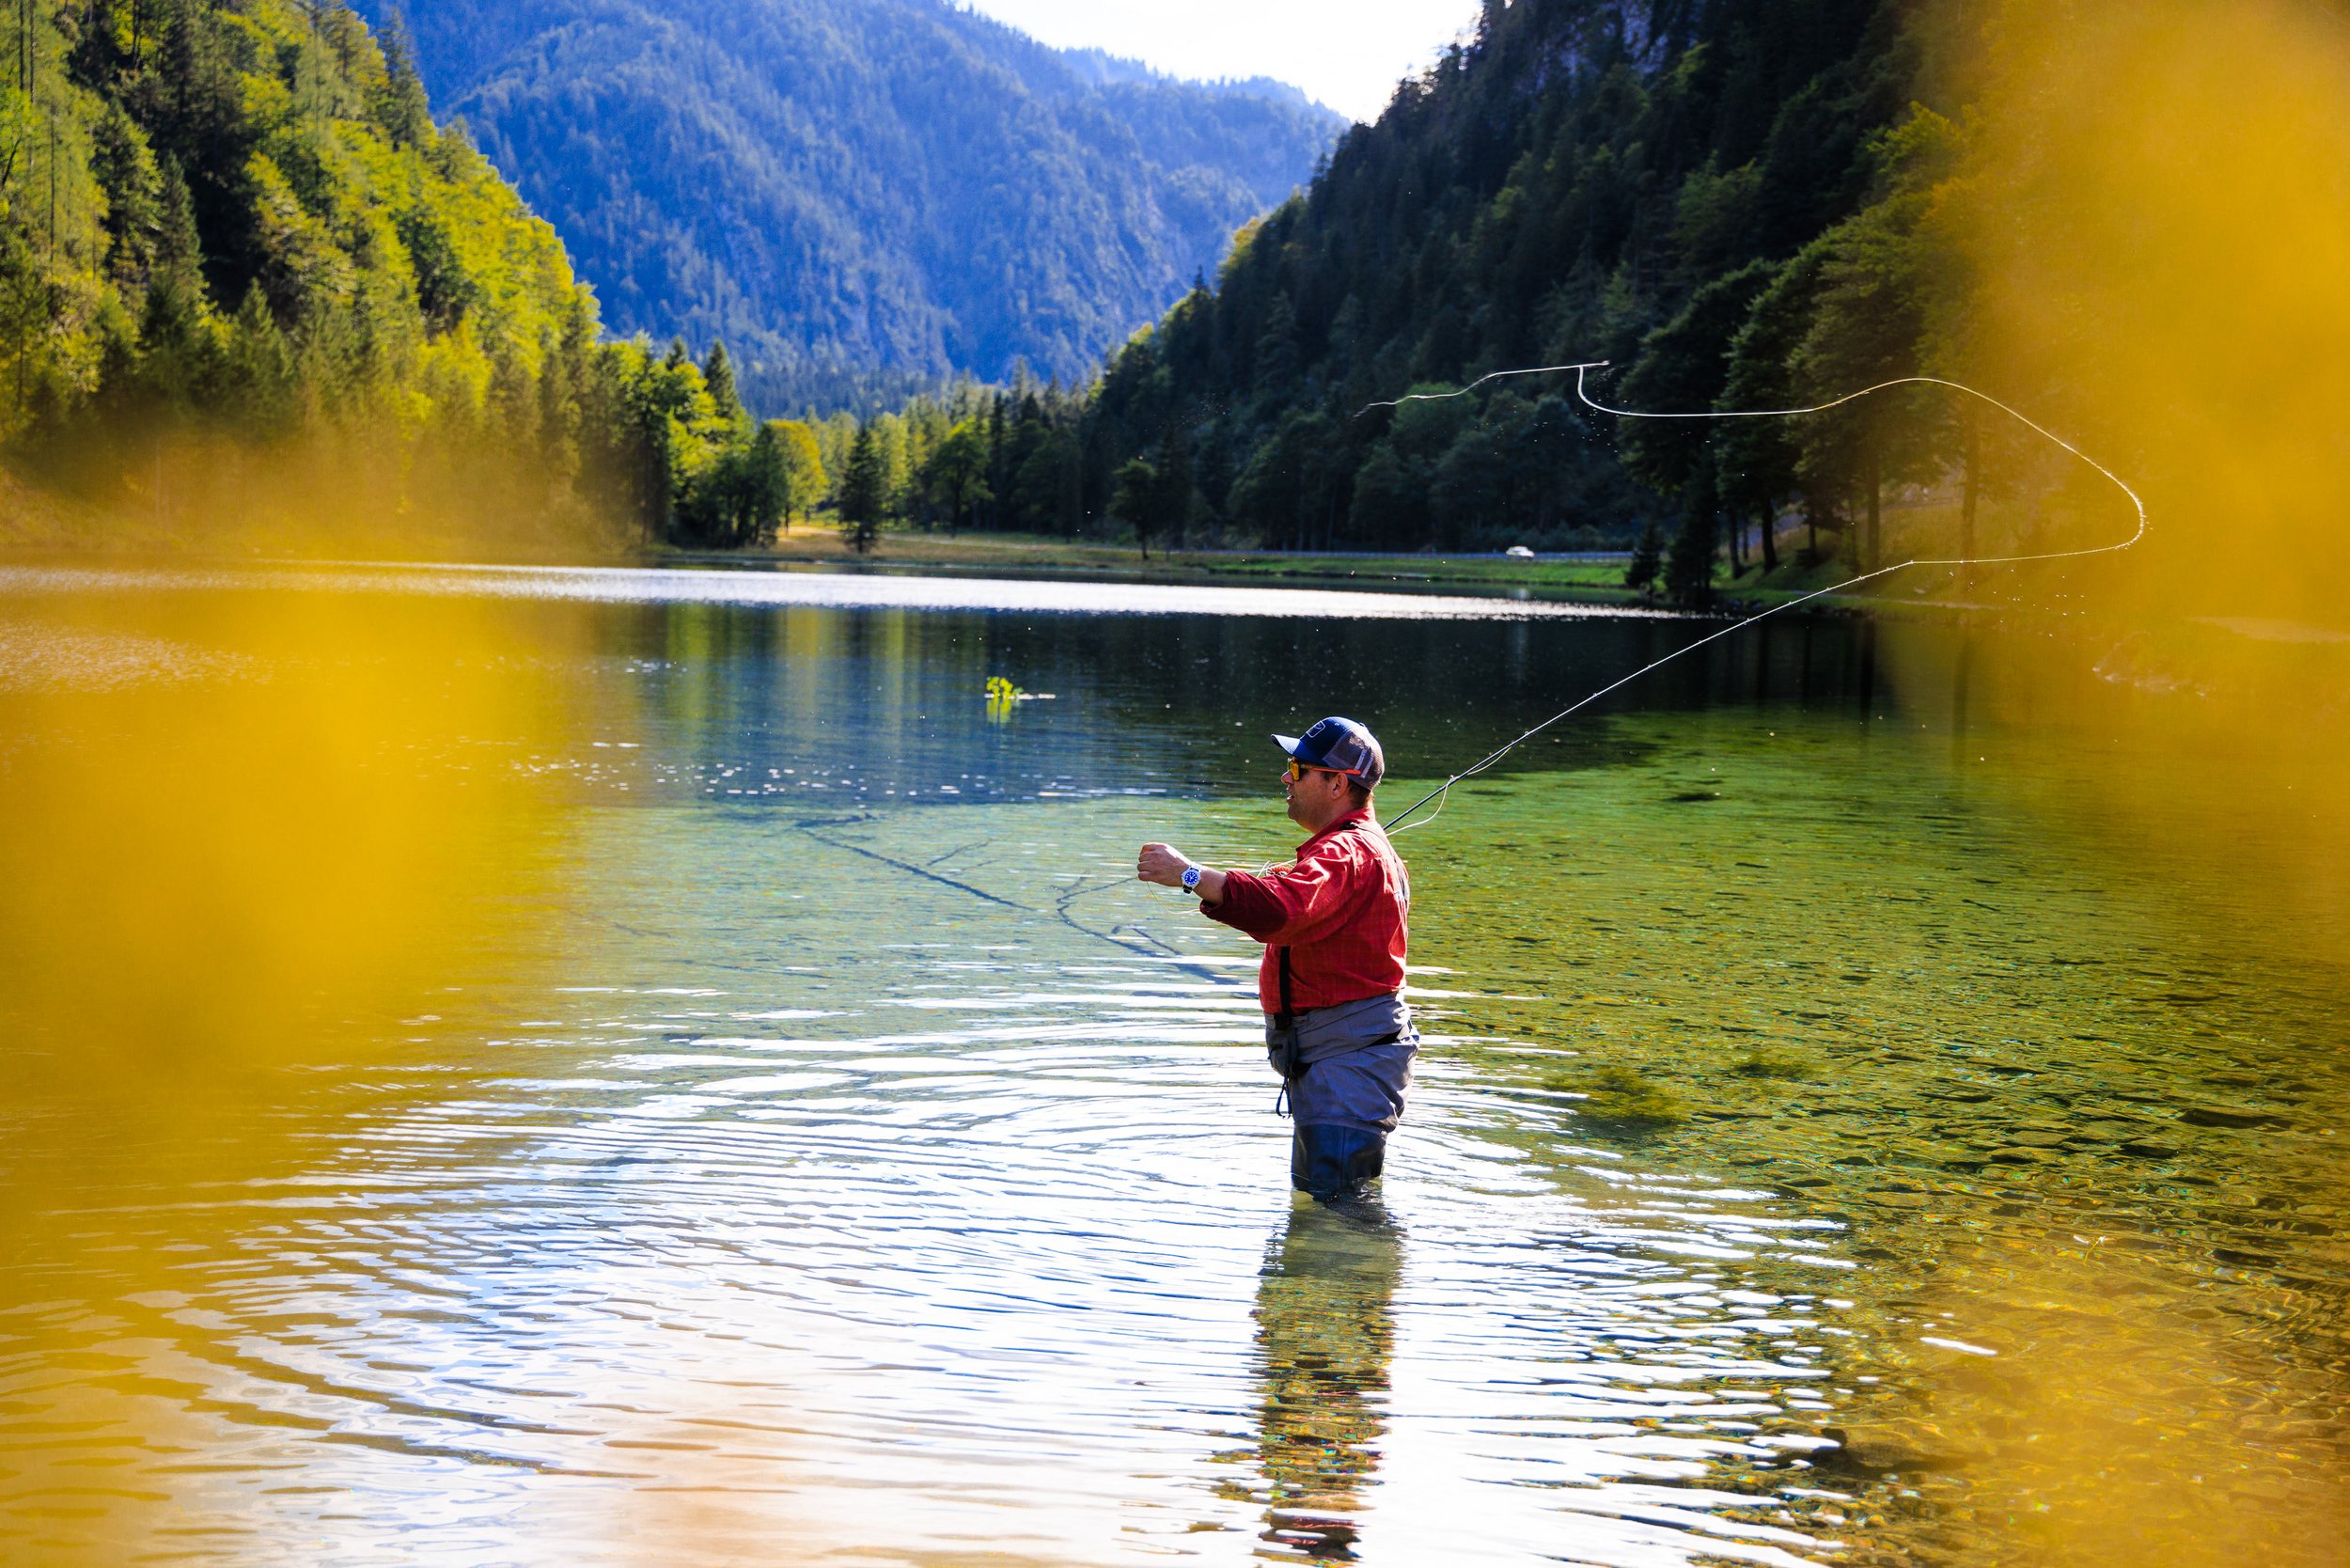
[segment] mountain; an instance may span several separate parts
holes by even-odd
[[[614,330],[729,344],[746,399],[769,409],[966,375],[1003,381],[1024,361],[1040,374],[1080,379],[1221,258],[1236,227],[1281,200],[1308,177],[1345,122],[1277,83],[1183,83],[1094,52],[1061,53],[941,0],[363,0],[381,22],[399,10],[436,103],[462,117],[484,152],[561,233]]]
[[[1937,20],[1957,8],[1896,0],[1489,0],[1477,34],[1402,87],[1377,123],[1349,130],[1308,188],[1247,231],[1216,278],[1116,355],[1069,448],[1088,454],[1082,513],[1105,524],[1116,511],[1111,476],[1130,458],[1166,465],[1176,441],[1203,512],[1236,535],[1297,545],[1400,548],[1629,544],[1646,523],[1687,535],[1676,570],[1701,593],[1725,513],[1751,521],[1799,496],[1824,530],[1857,497],[1920,468],[1918,442],[1872,444],[1847,416],[1804,425],[1758,424],[1717,443],[1700,427],[1625,427],[1577,406],[1568,376],[1501,380],[1461,399],[1368,409],[1414,388],[1453,389],[1507,368],[1612,359],[1625,391],[1653,407],[1762,406],[1819,387],[1836,392],[1919,367],[1935,279],[1916,245],[1920,185],[1942,166],[1957,126],[1936,113]]]

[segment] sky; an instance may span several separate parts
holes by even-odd
[[[973,8],[1003,21],[1055,47],[1092,47],[1145,63],[1166,73],[1193,78],[1268,76],[1296,86],[1332,108],[1364,122],[1377,118],[1400,78],[1422,69],[1479,14],[1478,0],[967,0]]]

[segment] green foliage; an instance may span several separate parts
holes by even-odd
[[[1308,190],[1241,229],[1220,269],[1110,356],[1086,398],[1020,384],[987,400],[990,502],[973,512],[978,525],[1064,534],[1134,527],[1153,477],[1180,448],[1192,481],[1185,519],[1232,541],[1301,548],[1465,549],[1644,545],[1633,575],[1693,601],[1711,592],[1726,526],[1769,525],[1792,504],[1832,529],[1863,496],[1867,460],[1882,482],[1926,475],[1947,457],[1945,435],[1924,400],[1872,408],[1855,421],[1622,422],[1582,407],[1562,378],[1490,381],[1468,395],[1373,407],[1404,392],[1450,392],[1503,368],[1606,358],[1622,367],[1616,400],[1668,412],[1789,407],[1841,377],[1940,362],[1962,290],[1933,233],[1935,182],[1958,141],[1955,122],[1909,104],[1925,75],[1894,0],[1737,0],[1662,13],[1621,0],[1528,0],[1485,8],[1477,39],[1402,87],[1379,123],[1348,131]]]
[[[1778,269],[1731,338],[1724,384],[1716,406],[1727,409],[1797,407],[1800,394],[1792,367],[1809,327],[1827,251],[1826,243],[1815,241]],[[1806,484],[1800,462],[1804,431],[1795,420],[1745,419],[1723,422],[1711,435],[1718,495],[1734,515],[1770,521],[1789,495],[1798,495],[1815,528],[1822,524],[1840,525],[1833,493],[1816,484]]]
[[[1421,536],[1426,502],[1425,476],[1416,474],[1388,441],[1374,443],[1355,475],[1349,510],[1347,537],[1375,546],[1410,548]]]
[[[1919,371],[1936,293],[1956,285],[1946,253],[1934,245],[1925,221],[1933,204],[1931,186],[1956,161],[1957,127],[1930,110],[1915,109],[1907,121],[1872,141],[1871,151],[1880,172],[1880,198],[1822,238],[1823,252],[1809,321],[1789,366],[1798,395],[1813,402]],[[1948,400],[1938,394],[1908,386],[1830,410],[1805,422],[1796,469],[1814,493],[1854,495],[1866,514],[1866,535],[1846,535],[1861,542],[1856,564],[1866,571],[1882,564],[1879,533],[1882,488],[1888,482],[1933,478],[1951,445]]]
[[[1721,398],[1729,375],[1731,344],[1778,270],[1770,260],[1757,260],[1701,285],[1669,321],[1651,331],[1642,341],[1638,358],[1622,382],[1621,394],[1624,406],[1668,412],[1700,412],[1713,409]],[[1707,420],[1627,420],[1619,437],[1623,463],[1635,477],[1665,495],[1678,495],[1700,471],[1719,426]]]
[[[783,437],[776,422],[758,427],[747,441],[731,440],[716,445],[681,497],[679,538],[686,541],[720,547],[743,547],[768,543],[783,522],[791,497],[791,475]],[[713,413],[713,418],[722,425],[729,423]]]
[[[951,532],[971,521],[979,508],[994,498],[988,484],[988,451],[986,432],[979,419],[973,416],[955,422],[923,463],[921,482],[928,502],[944,512]]]
[[[738,428],[746,426],[749,418],[741,400],[731,364],[723,341],[714,341],[701,367],[705,384],[715,416],[726,425]]]
[[[1654,517],[1646,520],[1627,565],[1623,580],[1627,588],[1646,591],[1655,583],[1662,566],[1663,542],[1659,527]]]
[[[1147,559],[1153,539],[1180,546],[1195,500],[1187,447],[1180,432],[1170,431],[1152,459],[1132,458],[1118,470],[1110,503],[1111,518],[1133,531],[1138,547]]]
[[[841,520],[848,526],[852,546],[860,554],[870,553],[875,545],[889,505],[890,489],[888,463],[878,424],[869,422],[858,429],[850,448],[839,489],[838,509]]]
[[[594,300],[576,284],[555,231],[532,215],[458,128],[438,129],[398,37],[381,46],[353,13],[325,0],[52,0],[0,20],[19,69],[0,87],[0,440],[49,478],[193,527],[208,518],[370,519],[404,527],[490,522],[570,539],[590,525],[735,543],[761,538],[789,500],[783,443],[760,444],[734,397],[724,350],[713,347],[707,368],[599,339]]]
[[[1150,540],[1157,530],[1157,496],[1161,487],[1158,469],[1145,459],[1136,458],[1121,465],[1117,474],[1109,509],[1113,519],[1133,529],[1142,554],[1148,558]]]
[[[989,212],[885,213],[886,181],[774,225],[743,214],[805,179],[806,126],[728,152],[767,172],[739,190],[682,157],[685,101],[648,103],[638,83],[598,131],[631,155],[575,147],[577,180],[548,195],[599,255],[628,259],[632,313],[687,278],[731,314],[684,320],[708,353],[599,341],[596,308],[555,241],[458,126],[435,127],[407,53],[327,0],[54,0],[29,16],[30,77],[0,97],[0,432],[60,476],[170,509],[204,472],[173,454],[227,446],[214,496],[363,494],[402,516],[448,510],[567,527],[606,514],[649,539],[726,547],[761,542],[832,490],[861,544],[886,523],[1169,541],[1209,536],[1303,548],[1465,549],[1647,542],[1635,572],[1692,600],[1712,590],[1724,522],[1771,521],[1793,503],[1870,559],[1883,486],[1938,474],[1953,437],[1930,400],[1884,399],[1810,420],[1618,426],[1553,381],[1493,381],[1467,396],[1365,410],[1404,387],[1461,388],[1496,368],[1606,356],[1627,366],[1618,396],[1671,408],[1786,406],[1959,358],[1965,287],[1935,230],[1940,193],[1961,148],[1960,121],[1908,104],[1919,75],[1893,0],[1722,0],[1667,25],[1618,0],[1537,0],[1486,8],[1478,39],[1403,87],[1379,124],[1349,131],[1309,187],[1243,230],[1217,274],[1112,354],[1089,388],[1028,376],[1012,328],[959,337],[962,306],[900,309],[828,289],[825,323],[776,310],[744,327],[736,274],[870,276],[836,242],[878,245],[906,223],[961,236],[956,276],[1060,322],[1056,371],[1181,247],[1070,243],[1093,259],[1067,269],[1056,224],[1012,246],[993,225],[1029,183],[1078,190],[1104,171],[1098,95],[1079,134],[1048,115],[1007,132],[945,84],[998,45],[1018,53],[1029,94],[1076,67],[967,15],[936,24],[960,40],[919,142],[937,187]],[[579,83],[615,82],[627,19],[556,28],[551,0],[526,0],[468,42],[468,5],[435,8],[424,47],[489,73],[456,85],[509,167],[548,168],[540,131],[581,125]],[[947,388],[868,417],[760,424],[743,407],[781,377],[889,376],[889,364],[1008,363],[1007,386]],[[741,54],[806,41],[808,60],[893,60],[889,6],[838,12],[812,5],[760,9]],[[1236,147],[1181,128],[1164,86],[1094,62],[1073,100],[1116,89],[1147,147]],[[723,267],[659,222],[621,234],[595,212],[668,211],[682,178],[744,252]],[[1234,137],[1267,100],[1225,94]],[[677,39],[715,29],[719,13],[687,7]],[[876,152],[852,129],[838,174]],[[777,113],[849,89],[816,82]],[[525,71],[516,39],[554,51]],[[827,17],[861,41],[805,32]]]
[[[1700,450],[1690,477],[1680,487],[1684,512],[1665,558],[1663,572],[1666,588],[1677,604],[1700,606],[1711,601],[1718,539],[1719,505],[1711,453]]]
[[[805,421],[770,420],[761,427],[762,433],[770,439],[772,459],[776,466],[775,481],[778,486],[778,523],[787,532],[792,514],[807,512],[823,494],[827,481],[816,433]]]

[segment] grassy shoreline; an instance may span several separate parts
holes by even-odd
[[[887,532],[873,554],[860,557],[830,526],[801,525],[770,547],[736,551],[654,550],[647,557],[664,564],[722,566],[848,565],[876,570],[907,569],[1001,570],[1174,581],[1351,582],[1369,588],[1384,584],[1564,588],[1606,591],[1630,601],[1639,596],[1622,587],[1623,557],[1599,559],[1511,558],[1496,555],[1429,555],[1219,549],[1158,552],[1146,557],[1133,547],[1042,536]]]
[[[1512,557],[1496,553],[1441,555],[1224,549],[1163,552],[1145,557],[1133,547],[1042,536],[886,532],[872,555],[857,556],[838,528],[804,523],[771,546],[741,551],[650,550],[641,558],[649,565],[695,568],[847,567],[870,571],[1009,572],[1115,580],[1470,593],[1526,593],[1545,599],[1625,606],[1671,607],[1660,595],[1639,593],[1622,584],[1629,556]],[[1828,591],[1810,601],[1821,609],[1845,612],[2010,612],[2021,605],[1950,598],[1955,572],[1921,569],[1853,593]],[[1833,561],[1799,566],[1791,556],[1778,571],[1716,579],[1717,610],[1751,613],[1831,588],[1850,574]]]

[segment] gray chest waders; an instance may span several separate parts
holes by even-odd
[[[1300,1124],[1293,1127],[1291,1164],[1292,1186],[1324,1201],[1357,1192],[1383,1173],[1385,1133],[1338,1124]],[[1293,1002],[1290,949],[1284,945],[1277,957],[1281,1008],[1267,1027],[1268,1061],[1282,1080],[1275,1108],[1277,1114],[1291,1114],[1292,1089],[1307,1072]]]
[[[1303,1047],[1297,1028],[1292,991],[1291,955],[1289,946],[1279,948],[1277,961],[1280,1011],[1275,1015],[1268,1029],[1267,1047],[1269,1063],[1283,1082],[1277,1093],[1276,1115],[1289,1115],[1287,1103],[1291,1087],[1304,1074]]]

